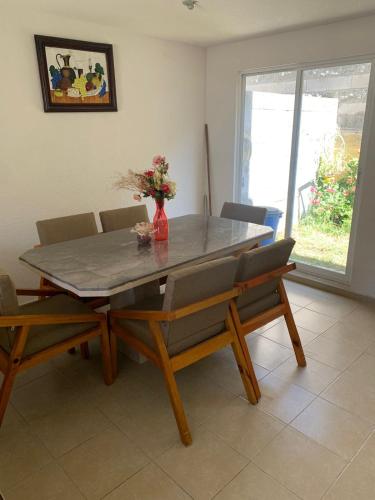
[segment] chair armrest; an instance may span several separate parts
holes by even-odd
[[[240,292],[238,288],[234,288],[228,291],[189,305],[172,311],[146,310],[114,310],[109,313],[111,318],[130,319],[149,321],[173,321],[195,313],[213,306],[220,303],[231,299],[239,295]]]
[[[247,289],[256,287],[266,283],[272,280],[296,269],[296,264],[293,262],[272,271],[268,272],[246,281],[240,282],[236,282],[234,286],[239,287],[243,291]]]
[[[4,316],[0,316],[0,327],[12,327],[23,326],[44,325],[65,324],[98,322],[107,320],[105,314],[98,313],[86,314],[46,314],[24,315]]]
[[[62,290],[50,287],[41,289],[17,289],[15,293],[19,296],[49,296],[56,295],[64,293],[64,289]]]

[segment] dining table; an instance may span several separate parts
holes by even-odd
[[[32,248],[19,257],[29,268],[56,285],[81,297],[109,297],[152,281],[167,276],[174,270],[222,257],[240,253],[249,249],[272,236],[273,231],[270,227],[212,216],[192,214],[169,219],[169,239],[164,241],[153,241],[147,246],[140,245],[135,234],[129,228],[49,245]]]

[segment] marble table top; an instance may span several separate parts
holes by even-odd
[[[169,219],[169,241],[153,242],[147,247],[139,247],[135,234],[125,229],[31,249],[20,256],[20,260],[44,277],[58,285],[81,296],[109,296],[169,274],[174,269],[228,255],[240,250],[249,248],[263,239],[270,237],[274,231],[269,227],[216,217],[199,215],[185,215],[185,216]]]

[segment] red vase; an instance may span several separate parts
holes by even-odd
[[[168,239],[168,234],[169,230],[168,225],[168,220],[166,214],[164,210],[164,199],[155,199],[156,206],[156,210],[153,221],[155,240],[158,241],[163,241]]]

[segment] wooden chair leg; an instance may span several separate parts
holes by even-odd
[[[159,323],[152,321],[149,322],[149,327],[152,333],[160,359],[161,365],[170,399],[179,431],[182,443],[186,446],[190,445],[192,442],[192,437],[188,425],[182,402],[178,389],[174,374],[171,365],[169,355],[167,351],[162,332]]]
[[[103,367],[104,380],[107,385],[111,385],[113,382],[113,374],[111,358],[111,349],[107,324],[106,318],[101,323],[101,330],[102,332],[100,336],[101,348]]]
[[[22,326],[16,335],[16,339],[9,357],[8,369],[7,370],[1,386],[0,395],[0,426],[1,426],[9,400],[15,377],[19,367],[30,327]]]
[[[5,413],[9,400],[15,377],[17,373],[19,365],[19,361],[18,363],[9,364],[9,367],[4,377],[0,392],[0,426],[1,426]]]
[[[80,345],[80,350],[82,359],[86,359],[86,360],[90,359],[90,355],[89,346],[88,342],[84,342],[84,343]]]
[[[261,394],[259,386],[253,365],[245,338],[242,332],[241,322],[239,317],[237,308],[233,300],[230,304],[230,310],[235,328],[237,335],[238,340],[245,358],[246,364],[248,371],[257,400],[259,401]]]
[[[243,383],[248,399],[252,404],[256,404],[258,400],[250,375],[250,371],[253,370],[252,364],[250,360],[251,367],[248,366],[240,343],[239,342],[232,318],[229,314],[226,323],[228,329],[232,332],[233,336],[233,341],[231,344],[232,348],[237,364]]]
[[[112,369],[113,379],[117,378],[118,372],[118,358],[117,341],[117,337],[115,333],[110,328],[110,343],[111,355]]]
[[[303,349],[298,332],[290,306],[289,300],[282,280],[280,280],[278,290],[282,303],[285,304],[287,311],[284,316],[287,326],[293,347],[298,365],[298,366],[302,367],[306,367],[306,361]]]

